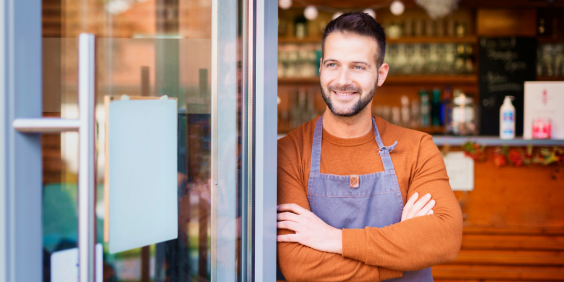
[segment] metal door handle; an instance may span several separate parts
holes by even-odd
[[[14,119],[13,124],[14,128],[21,132],[31,132],[40,133],[74,131],[78,131],[79,135],[78,212],[78,241],[79,263],[79,282],[94,282],[95,270],[95,203],[95,85],[95,38],[93,34],[81,33],[79,37],[79,88],[78,92],[79,114],[79,119],[42,118],[26,119]]]

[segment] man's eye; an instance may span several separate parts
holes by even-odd
[[[337,65],[334,63],[329,63],[328,62],[327,67],[334,67]]]
[[[358,66],[354,66],[354,69],[360,70],[364,70],[365,68],[365,67],[357,65]]]

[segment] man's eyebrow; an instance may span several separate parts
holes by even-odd
[[[323,61],[324,63],[329,62],[339,62],[335,59],[326,59]]]
[[[367,62],[363,61],[354,61],[351,63],[359,64],[363,64],[369,66],[371,65]]]

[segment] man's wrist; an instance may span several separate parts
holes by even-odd
[[[333,233],[331,243],[332,251],[333,253],[342,254],[342,249],[343,245],[342,238],[342,230],[340,229],[335,228],[334,232]]]

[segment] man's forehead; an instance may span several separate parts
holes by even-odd
[[[377,53],[378,47],[376,42],[377,41],[370,37],[352,33],[335,32],[328,35],[325,41],[324,52],[324,56],[326,59],[330,59],[329,57],[333,57],[332,59],[338,59],[334,56],[342,57],[363,59],[367,56],[373,57]]]

